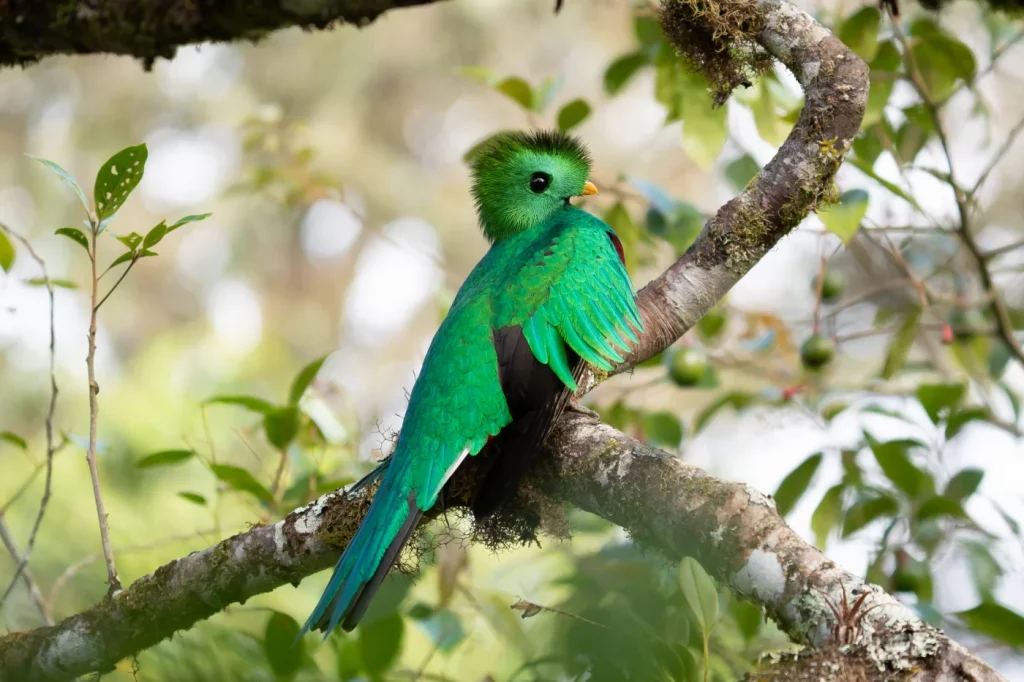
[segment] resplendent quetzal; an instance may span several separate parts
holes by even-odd
[[[624,266],[621,242],[606,223],[569,203],[573,197],[598,193],[588,178],[591,158],[581,142],[560,132],[498,134],[477,152],[472,163],[473,193],[482,230],[492,246],[463,284],[429,348],[411,395],[399,438],[392,456],[374,473],[383,477],[365,519],[341,556],[326,589],[304,627],[330,632],[340,622],[346,631],[355,627],[425,511],[434,506],[447,480],[465,458],[487,449],[488,460],[495,462],[482,481],[472,508],[478,517],[492,512],[516,487],[525,462],[537,453],[576,388],[585,363],[609,371],[643,327],[635,302],[635,293]]]

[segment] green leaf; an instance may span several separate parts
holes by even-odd
[[[929,384],[918,386],[917,397],[927,413],[932,422],[936,424],[961,404],[966,391],[965,385],[960,383],[952,383],[948,384]]]
[[[1009,346],[1004,342],[1000,340],[996,340],[992,347],[988,357],[988,374],[995,379],[999,379],[1004,373],[1009,361],[1013,356]]]
[[[718,411],[725,407],[730,406],[739,411],[749,406],[754,403],[755,399],[754,395],[741,391],[733,391],[723,395],[711,403],[703,410],[699,413],[695,419],[693,429],[694,434],[698,433],[710,420]]]
[[[289,404],[296,406],[309,386],[315,378],[320,369],[327,357],[326,355],[318,358],[303,367],[294,379],[289,392]]]
[[[238,466],[221,464],[213,464],[209,467],[216,477],[232,489],[252,495],[262,502],[269,503],[274,501],[270,491],[260,484],[250,472]]]
[[[893,336],[888,349],[884,365],[881,372],[881,377],[887,380],[896,375],[904,366],[916,336],[921,315],[921,308],[916,308],[907,313],[900,327]]]
[[[458,616],[449,609],[443,609],[434,612],[423,618],[418,619],[418,624],[427,634],[441,652],[450,653],[465,640],[467,634]]]
[[[163,466],[181,463],[191,459],[195,454],[193,450],[185,449],[174,449],[155,452],[140,459],[136,464],[136,468],[150,468],[158,466]]]
[[[361,626],[370,625],[400,612],[403,604],[413,585],[413,580],[408,576],[395,571],[383,581],[381,587],[361,621]]]
[[[203,405],[216,404],[236,405],[257,413],[265,415],[275,409],[273,405],[266,401],[256,397],[243,395],[224,395],[212,397],[204,401]]]
[[[955,85],[958,80],[969,81],[975,73],[976,63],[972,52],[965,44],[939,27],[930,18],[921,18],[913,23],[909,31],[912,37],[911,55],[923,81],[926,93],[933,100],[940,100],[951,94]]]
[[[681,256],[696,240],[703,228],[704,222],[704,215],[697,207],[687,202],[680,201],[676,203],[675,209],[661,229],[658,235],[674,246],[677,254]]]
[[[968,407],[959,410],[950,415],[947,419],[945,438],[949,440],[955,437],[968,424],[974,421],[988,422],[994,417],[988,408],[982,407]]]
[[[898,186],[878,175],[873,169],[872,163],[854,156],[848,158],[849,162],[893,194],[902,199],[919,211],[922,210],[915,199]]]
[[[791,126],[786,124],[779,115],[777,100],[767,80],[756,82],[752,88],[738,91],[736,95],[740,102],[749,108],[753,117],[759,134],[765,141],[774,146],[780,145],[788,135]]]
[[[704,633],[710,633],[717,622],[719,610],[718,592],[714,582],[697,560],[691,557],[685,557],[680,564],[678,574],[680,587],[685,600],[696,618],[698,624]]]
[[[820,549],[825,549],[828,536],[839,520],[842,510],[842,499],[845,486],[840,483],[831,488],[825,493],[812,515],[811,522],[811,528],[815,535],[815,544]]]
[[[69,186],[73,189],[80,200],[87,215],[90,215],[90,208],[85,193],[72,176],[64,169],[56,163],[46,159],[29,154],[26,155],[31,158],[35,159],[47,167],[56,174]]]
[[[878,518],[896,514],[899,508],[896,500],[886,494],[882,496],[860,500],[851,506],[845,515],[842,532],[842,537],[848,537]]]
[[[358,680],[363,672],[362,658],[360,651],[360,641],[354,637],[339,637],[337,655],[337,674],[339,682],[348,682]]]
[[[14,262],[16,256],[14,247],[7,236],[0,230],[0,268],[5,272],[9,272]]]
[[[200,506],[205,506],[207,501],[205,497],[197,493],[184,491],[177,494],[180,498]]]
[[[819,217],[827,229],[840,238],[845,245],[849,245],[859,229],[868,207],[868,193],[861,189],[855,189],[842,193],[839,204],[831,206],[826,210],[819,212]]]
[[[713,107],[710,98],[705,94],[691,91],[685,105],[683,116],[682,148],[703,170],[709,169],[719,155],[724,145],[727,135],[726,118],[727,110],[725,106]]]
[[[642,416],[641,423],[641,428],[648,442],[659,444],[666,447],[673,448],[679,447],[683,434],[682,425],[677,417],[670,412],[660,411],[659,412],[647,413]]]
[[[649,63],[647,56],[640,51],[620,56],[610,64],[604,75],[604,86],[606,93],[610,96],[616,95],[638,71]]]
[[[656,18],[649,16],[639,14],[634,16],[634,29],[638,40],[644,48],[657,48],[661,44],[663,36],[663,32],[659,22]]]
[[[166,232],[169,233],[186,224],[204,220],[212,215],[212,213],[205,213],[201,214],[195,214],[186,216],[180,219],[168,227],[167,228]]]
[[[988,600],[992,598],[993,591],[999,578],[1003,575],[1003,570],[999,564],[992,555],[988,547],[983,542],[967,540],[961,543],[960,548],[964,553],[968,560],[976,586],[983,599]]]
[[[364,668],[371,678],[375,679],[390,668],[397,658],[400,652],[404,635],[404,621],[400,614],[395,613],[370,624],[364,624],[359,627],[358,635],[360,650]]]
[[[743,190],[759,171],[761,166],[748,154],[744,155],[734,160],[727,165],[725,172],[726,176],[733,188],[737,191]]]
[[[560,75],[558,78],[547,78],[533,93],[532,109],[538,113],[542,113],[552,101],[557,92],[561,90],[564,80]]]
[[[130,250],[134,251],[143,241],[143,236],[133,231],[129,234],[124,236],[116,236],[115,238]]]
[[[0,441],[5,441],[23,450],[27,450],[27,443],[23,438],[10,431],[2,431],[0,434]]]
[[[524,79],[517,77],[509,77],[499,83],[495,88],[497,91],[501,92],[518,103],[524,108],[528,110],[532,109],[534,98],[533,92],[531,87]]]
[[[474,65],[459,67],[458,73],[479,83],[492,88],[498,81],[498,75],[491,69],[486,67]]]
[[[117,212],[142,179],[149,150],[144,143],[139,145],[125,148],[112,156],[101,168],[97,174],[94,195],[97,216],[101,221],[111,217]]]
[[[583,99],[575,99],[562,107],[559,112],[557,118],[557,125],[559,130],[564,131],[570,130],[578,125],[589,116],[591,109],[590,105]]]
[[[888,41],[877,47],[877,54],[871,62],[869,71],[870,83],[866,112],[862,124],[862,129],[866,129],[882,120],[885,107],[888,102],[896,81],[894,76],[900,67],[901,57],[894,42]]]
[[[907,453],[910,446],[917,444],[913,441],[899,440],[879,442],[865,432],[865,438],[879,465],[885,475],[894,485],[912,498],[916,498],[925,488],[924,479],[929,476],[913,464]]]
[[[878,49],[878,36],[881,19],[880,11],[875,7],[869,6],[861,9],[843,21],[838,30],[838,37],[852,50],[866,62],[872,62]]]
[[[777,508],[780,515],[785,516],[792,510],[806,491],[821,463],[823,457],[822,453],[816,453],[806,459],[784,478],[774,495]]]
[[[918,521],[922,521],[943,516],[949,516],[957,518],[963,518],[966,516],[961,504],[958,500],[951,499],[944,496],[933,496],[923,502],[917,510],[916,517]]]
[[[108,270],[113,268],[119,265],[133,260],[137,257],[141,257],[141,255],[137,255],[134,251],[128,251],[117,258],[108,266]]]
[[[266,436],[271,445],[280,450],[285,449],[293,441],[299,430],[299,413],[296,407],[290,406],[275,408],[265,414],[263,423]]]
[[[963,500],[969,497],[975,493],[984,477],[985,472],[981,469],[968,467],[961,470],[951,478],[947,484],[944,492],[944,496],[957,501]]]
[[[263,649],[272,670],[277,680],[281,682],[286,682],[292,680],[303,665],[306,654],[305,649],[305,641],[297,638],[300,631],[298,623],[289,615],[274,611],[268,619],[262,643]]]
[[[162,221],[150,230],[146,235],[143,241],[143,248],[148,249],[159,243],[164,237],[168,231],[165,221]]]
[[[760,607],[749,601],[742,599],[733,599],[730,608],[731,614],[745,640],[748,643],[756,636],[760,629],[763,617]]]
[[[80,229],[69,227],[63,227],[55,231],[55,234],[65,236],[81,246],[88,254],[89,250],[89,244],[86,236]]]
[[[62,279],[51,279],[50,283],[54,288],[77,289],[78,285],[70,280]],[[26,285],[38,287],[46,287],[46,282],[45,278],[37,277],[23,281]]]
[[[955,614],[971,629],[978,632],[1015,647],[1024,646],[1024,617],[1000,604],[990,601],[985,601],[975,608]]]

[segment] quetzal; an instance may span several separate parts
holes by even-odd
[[[478,517],[494,510],[516,487],[525,462],[536,454],[574,392],[585,363],[609,371],[643,329],[632,285],[625,269],[621,242],[608,224],[569,203],[573,197],[598,193],[588,178],[591,161],[581,141],[559,132],[503,133],[487,142],[472,159],[472,190],[482,231],[492,245],[464,283],[430,345],[411,396],[394,454],[374,473],[382,479],[366,517],[341,556],[326,589],[301,632],[314,628],[329,633],[340,622],[346,631],[354,628],[421,518],[436,503],[445,484],[465,458],[487,450],[488,461],[494,461],[474,497],[473,509]]]

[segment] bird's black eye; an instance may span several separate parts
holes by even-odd
[[[551,177],[549,174],[542,172],[536,172],[531,177],[529,184],[531,191],[538,194],[542,193],[548,189],[551,181]]]

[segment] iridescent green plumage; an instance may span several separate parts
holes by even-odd
[[[412,393],[398,444],[382,473],[382,481],[365,520],[339,560],[328,586],[302,631],[314,626],[328,632],[341,622],[346,630],[354,627],[424,511],[435,504],[446,481],[465,457],[500,449],[500,458],[526,456],[538,448],[576,385],[573,375],[580,360],[605,370],[614,367],[642,327],[632,286],[621,260],[617,239],[607,224],[568,203],[570,198],[583,194],[590,166],[587,152],[576,139],[557,133],[500,135],[477,154],[473,164],[474,194],[483,231],[493,245],[465,281],[430,346]],[[498,476],[509,470],[507,461],[495,469]],[[502,486],[484,486],[485,490],[499,490]],[[518,343],[525,339],[529,354]]]

